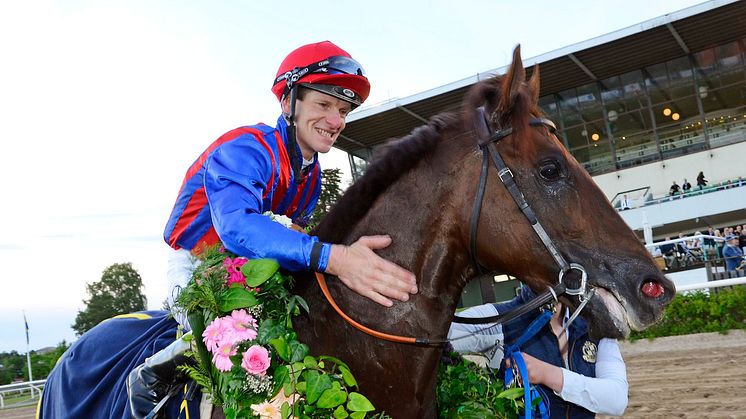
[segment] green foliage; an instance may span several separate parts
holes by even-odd
[[[322,172],[322,181],[320,194],[313,214],[311,224],[317,224],[331,209],[331,208],[341,196],[342,194],[340,187],[341,179],[341,170],[337,168],[333,169],[324,169]]]
[[[455,353],[445,354],[438,370],[436,393],[439,413],[439,418],[448,419],[517,418],[523,407],[522,399],[523,390],[519,388],[512,388],[505,390],[502,380],[494,376],[494,372],[487,368],[483,368],[461,357]]]
[[[299,341],[291,320],[309,307],[301,297],[291,294],[292,278],[282,274],[276,260],[245,260],[218,248],[209,248],[201,256],[202,262],[195,271],[194,278],[179,296],[178,307],[188,311],[197,350],[190,355],[200,361],[197,366],[180,367],[211,393],[214,403],[222,406],[227,418],[251,417],[257,413],[250,406],[270,401],[281,413],[281,417],[318,418],[367,418],[375,408],[365,396],[357,392],[357,383],[348,366],[340,360],[329,356],[310,357],[308,346]],[[234,309],[245,309],[258,323],[256,338],[236,343],[237,355],[231,357],[232,369],[226,372],[219,371],[212,362],[212,357],[201,338],[203,330],[215,319],[229,315]],[[242,353],[255,344],[269,350],[271,363],[265,374],[271,378],[271,388],[264,389],[254,385],[263,378],[248,373],[240,366]],[[241,281],[227,285],[227,278],[235,279],[238,274]],[[237,261],[243,262],[240,269],[235,268]],[[382,413],[374,417],[386,418]]]
[[[72,328],[79,337],[102,321],[117,315],[146,310],[146,299],[142,291],[142,280],[138,272],[133,268],[130,262],[121,264],[114,264],[105,269],[100,281],[87,284],[87,293],[91,299],[84,300],[86,307],[83,311],[79,311]]]
[[[16,380],[27,381],[29,377],[28,370],[28,364],[26,354],[20,354],[15,351],[7,353],[0,353],[0,385],[9,384]],[[31,357],[32,373],[34,380],[45,379],[63,353],[71,346],[63,340],[55,349],[42,352],[38,351],[31,351]]]
[[[684,295],[678,294],[670,305],[666,308],[662,320],[651,327],[641,332],[633,332],[629,340],[709,332],[717,332],[724,333],[732,329],[746,329],[746,287],[739,286],[727,289],[723,288],[709,293],[701,291]]]

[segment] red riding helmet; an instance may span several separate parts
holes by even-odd
[[[280,102],[286,97],[293,87],[300,85],[333,96],[350,103],[356,107],[366,100],[370,91],[370,85],[361,65],[356,61],[345,51],[329,41],[325,41],[317,43],[304,45],[291,52],[283,61],[278,69],[272,90]]]

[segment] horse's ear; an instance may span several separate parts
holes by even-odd
[[[512,63],[507,73],[503,79],[501,90],[500,110],[505,113],[511,110],[519,93],[519,90],[522,84],[525,80],[525,69],[524,69],[520,53],[520,43],[514,50]]]
[[[540,92],[540,88],[539,65],[537,64],[533,66],[531,77],[528,83],[531,94],[531,100],[534,105],[538,104]]]

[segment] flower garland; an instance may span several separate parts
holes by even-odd
[[[311,356],[307,345],[299,341],[292,323],[292,318],[309,309],[306,302],[300,297],[291,293],[293,278],[281,273],[278,263],[271,259],[247,260],[216,246],[204,251],[191,281],[180,294],[178,301],[179,308],[187,311],[193,334],[184,336],[197,348],[189,354],[197,361],[195,366],[179,366],[210,393],[214,404],[222,406],[227,418],[257,417],[262,418],[347,418],[360,419],[366,417],[387,418],[383,413],[373,414],[375,408],[365,396],[356,391],[357,383],[348,366],[340,360],[329,356]],[[282,222],[284,217],[271,215],[275,221]]]

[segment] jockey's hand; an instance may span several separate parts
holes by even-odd
[[[522,354],[529,376],[529,380],[531,384],[541,384],[545,385],[558,393],[562,392],[563,384],[563,374],[561,368],[543,361],[523,352],[520,354]],[[512,367],[510,359],[506,359],[506,368],[510,368]]]
[[[374,250],[385,248],[391,244],[392,240],[388,235],[378,235],[374,236],[363,236],[350,246],[340,245],[332,245],[326,272],[337,276],[348,287],[359,294],[387,307],[394,305],[392,299],[407,301],[410,295],[418,292],[415,275],[393,263],[386,260],[377,255]]]

